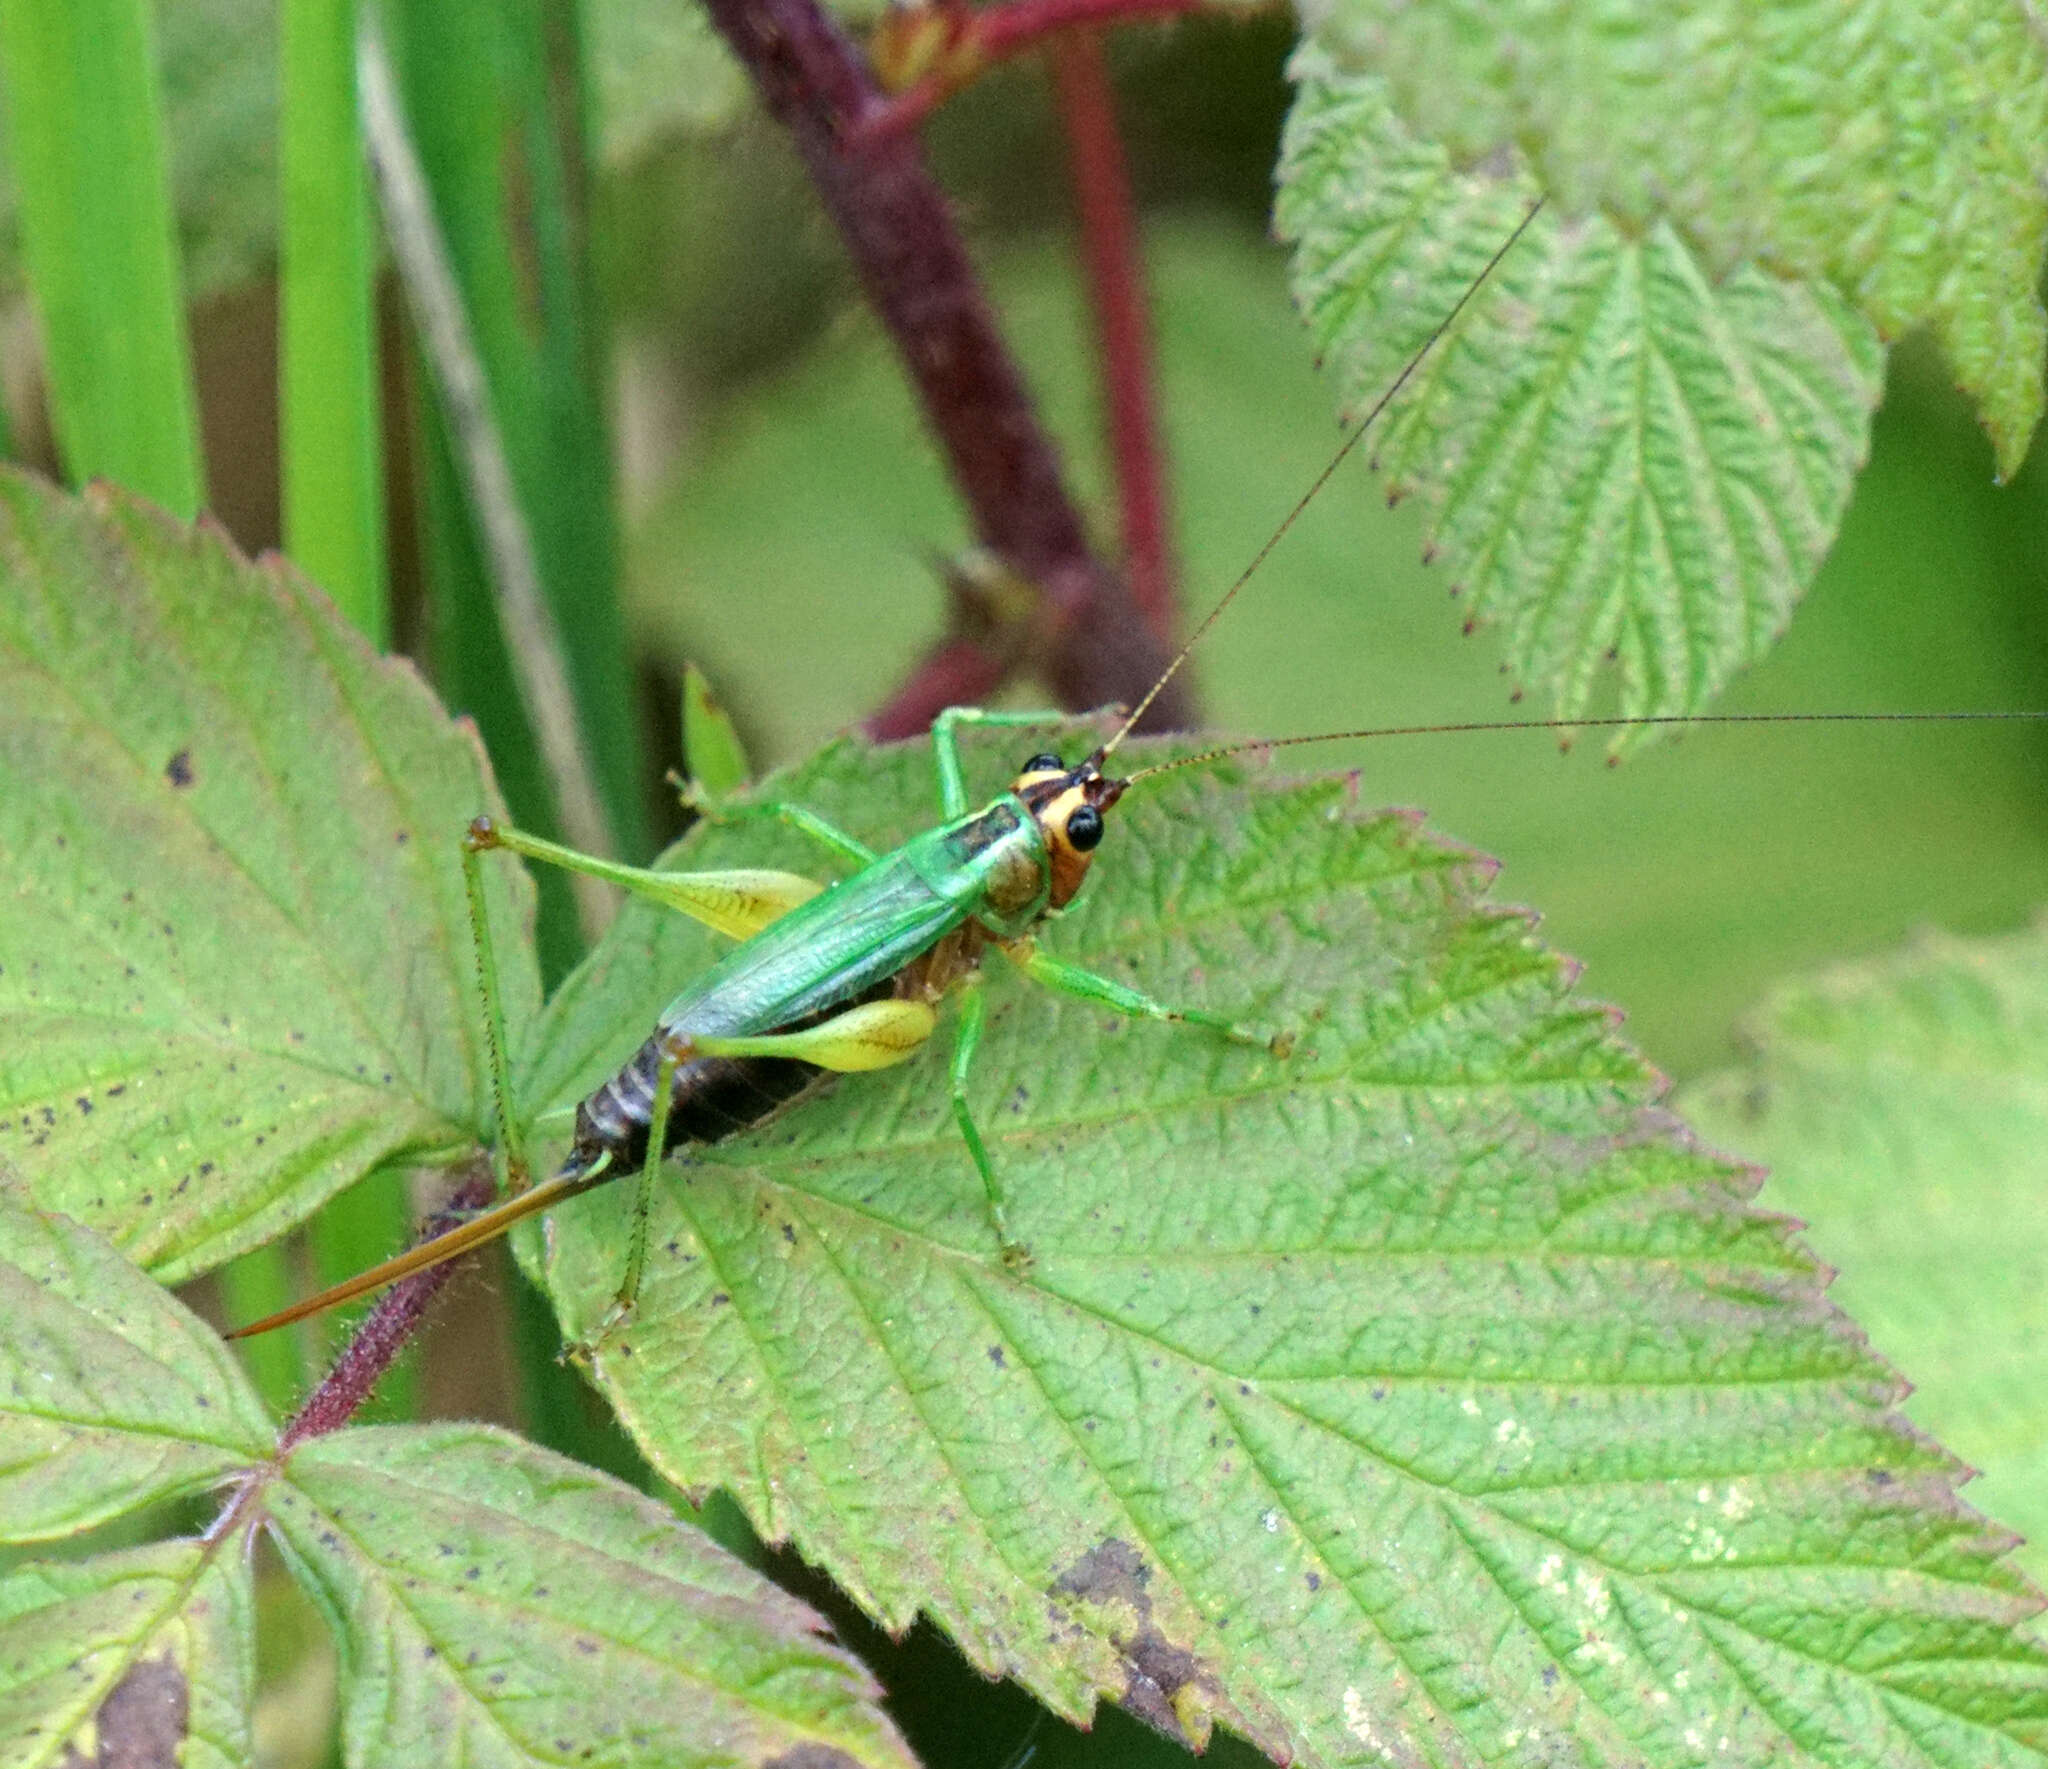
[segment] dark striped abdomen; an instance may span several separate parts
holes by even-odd
[[[676,1069],[664,1153],[686,1143],[713,1143],[758,1124],[826,1073],[813,1065],[788,1058],[742,1057],[695,1057]],[[630,1175],[645,1165],[656,1081],[661,1060],[662,1036],[651,1035],[627,1063],[579,1105],[568,1168],[588,1169],[606,1152],[613,1157],[606,1178]]]

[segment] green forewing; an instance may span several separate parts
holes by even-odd
[[[377,658],[312,586],[278,560],[249,565],[211,524],[183,530],[139,502],[100,487],[72,500],[22,476],[0,478],[0,870],[10,895],[0,921],[0,1159],[21,1171],[41,1202],[97,1226],[162,1278],[182,1278],[272,1236],[375,1165],[469,1145],[489,1126],[487,1064],[457,849],[462,828],[496,799],[474,738],[443,713],[408,665]],[[511,1026],[522,1030],[537,994],[526,879],[507,865],[486,869]]]
[[[966,909],[954,896],[935,890],[918,862],[924,855],[899,850],[882,856],[859,873],[791,911],[700,974],[662,1014],[664,1028],[723,1034],[768,1032],[845,1001],[892,976],[966,919]],[[929,854],[938,844],[928,838],[919,845]]]
[[[728,1485],[766,1534],[791,1540],[893,1628],[932,1613],[976,1663],[1079,1715],[1102,1693],[1193,1739],[1217,1722],[1307,1762],[2037,1764],[2048,1758],[2048,1658],[2018,1630],[2038,1599],[2002,1557],[2012,1539],[1958,1501],[1958,1465],[1899,1417],[1900,1382],[1822,1295],[1824,1275],[1780,1220],[1751,1208],[1754,1175],[1704,1154],[1657,1104],[1658,1083],[1516,913],[1486,903],[1487,865],[1334,779],[1295,784],[1229,765],[1138,787],[1118,809],[1076,910],[1045,933],[1047,948],[1175,1000],[1301,1035],[1289,1061],[1187,1030],[1123,1022],[997,974],[972,1099],[1034,1265],[1006,1270],[946,1101],[944,1043],[896,1071],[849,1079],[755,1134],[663,1174],[637,1317],[598,1354],[597,1375],[649,1457],[686,1486]],[[631,1021],[702,957],[704,938],[626,916],[555,1005],[531,1053],[536,1075],[572,1071],[608,1014]],[[928,754],[840,745],[773,785],[879,845],[930,821]],[[572,1334],[604,1316],[625,1259],[626,1187],[576,1200],[552,1218],[544,1272]],[[810,865],[799,837],[707,830],[685,845],[691,863]],[[997,785],[1035,738],[972,746],[977,790]]]

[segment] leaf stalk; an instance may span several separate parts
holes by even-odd
[[[788,131],[900,356],[981,541],[1039,592],[1033,644],[1023,648],[1060,704],[1076,709],[1132,699],[1157,677],[1167,655],[1120,574],[1090,552],[1081,515],[1063,480],[1059,460],[986,299],[946,202],[913,136],[865,134],[864,126],[887,102],[862,55],[814,0],[708,0],[709,15],[754,82],[767,109]],[[1007,676],[1008,657],[975,654],[957,633],[940,644],[868,726],[875,734],[901,734],[941,679],[959,700],[981,700]],[[1186,699],[1171,694],[1152,709],[1160,727],[1187,723]]]

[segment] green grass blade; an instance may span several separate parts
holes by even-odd
[[[294,1277],[289,1240],[257,1247],[221,1266],[216,1279],[225,1322],[231,1327],[264,1318],[296,1302],[301,1291]],[[238,1349],[246,1373],[266,1407],[279,1417],[289,1417],[316,1373],[309,1369],[305,1351],[309,1336],[303,1331],[274,1333],[242,1342]]]
[[[192,379],[160,128],[149,8],[144,0],[5,0],[0,10],[9,150],[18,175],[24,250],[46,354],[54,424],[66,474],[75,482],[102,476],[129,485],[183,518],[196,514],[204,493]]]
[[[387,23],[412,141],[427,176],[546,595],[562,637],[574,701],[606,811],[621,852],[641,852],[645,841],[631,675],[617,595],[611,468],[601,405],[602,361],[584,237],[580,116],[563,110],[580,99],[581,80],[556,60],[574,57],[574,25],[540,4],[414,2],[390,8]],[[477,716],[494,757],[506,758],[514,812],[529,822],[553,824],[548,800],[522,791],[516,753],[532,744],[513,696],[496,614],[476,575],[481,556],[470,511],[452,499],[454,477],[433,465],[449,449],[437,416],[424,452],[438,675],[451,700]]]
[[[376,249],[368,179],[362,156],[355,85],[355,0],[285,0],[280,20],[281,112],[280,465],[285,546],[297,563],[331,595],[345,616],[382,649],[390,635],[375,295]],[[410,1224],[402,1185],[386,1174],[336,1198],[308,1229],[322,1281],[353,1271],[405,1242]],[[393,1370],[377,1397],[385,1417],[411,1417],[417,1396],[416,1372],[409,1361]]]
[[[488,556],[496,616],[524,712],[546,762],[559,822],[572,846],[599,856],[612,855],[617,846],[596,785],[555,612],[546,598],[523,495],[514,476],[490,382],[425,170],[414,142],[380,23],[367,17],[359,34],[357,73],[364,129],[382,200],[386,231],[452,444],[456,444],[469,511]],[[613,896],[591,878],[572,879],[585,933],[593,938],[611,916]]]
[[[389,637],[374,287],[376,265],[368,183],[362,160],[356,110],[353,39],[355,0],[286,0],[281,17],[281,246],[280,431],[285,544],[294,559],[381,648]]]

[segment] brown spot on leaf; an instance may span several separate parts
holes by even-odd
[[[1180,1723],[1173,1699],[1187,1685],[1215,1687],[1196,1655],[1167,1641],[1149,1622],[1129,1641],[1116,1641],[1131,1671],[1122,1700],[1123,1707],[1170,1737],[1191,1744]]]
[[[108,1694],[95,1715],[96,1756],[90,1759],[68,1746],[59,1769],[176,1769],[187,1734],[189,1691],[187,1679],[168,1652],[160,1658],[137,1663]]]
[[[171,786],[178,789],[190,788],[196,778],[189,749],[179,749],[165,765],[165,777]]]
[[[1180,1743],[1195,1745],[1182,1727],[1174,1697],[1191,1685],[1214,1692],[1221,1691],[1216,1679],[1195,1653],[1168,1640],[1154,1623],[1148,1588],[1152,1570],[1132,1544],[1110,1536],[1055,1579],[1052,1595],[1129,1613],[1132,1625],[1120,1626],[1113,1619],[1105,1631],[1125,1661],[1128,1679],[1120,1703],[1129,1711]]]
[[[1150,1601],[1146,1591],[1151,1571],[1134,1547],[1120,1538],[1108,1537],[1057,1578],[1054,1591],[1095,1603],[1128,1605],[1149,1618]]]

